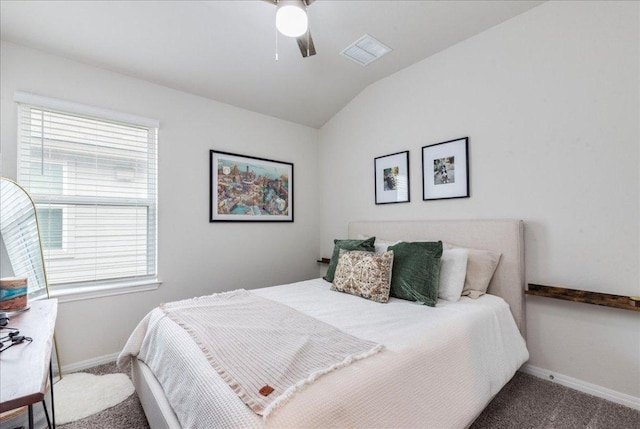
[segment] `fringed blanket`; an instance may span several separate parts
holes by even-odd
[[[256,296],[245,290],[229,292],[166,304],[160,307],[169,318],[185,329],[199,346],[213,367],[241,399],[256,413],[265,417],[288,400],[305,385],[313,382],[320,376],[376,353],[382,349],[381,345],[354,337],[286,305]]]

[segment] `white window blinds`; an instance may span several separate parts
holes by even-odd
[[[46,267],[50,287],[125,282],[154,278],[156,274],[157,230],[157,126],[150,126],[148,121],[126,122],[126,116],[63,102],[58,103],[66,110],[55,109],[56,100],[35,98],[40,104],[19,103],[19,129],[18,182],[27,189],[36,203]],[[33,98],[16,96],[17,101]]]

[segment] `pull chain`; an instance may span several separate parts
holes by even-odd
[[[278,32],[277,25],[274,25],[275,31],[275,60],[277,63],[279,59],[278,54]],[[276,17],[277,15],[277,7],[278,1],[276,1]]]

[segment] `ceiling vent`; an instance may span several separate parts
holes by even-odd
[[[340,54],[350,59],[363,66],[367,65],[390,52],[392,50],[368,34],[365,35],[344,49]]]

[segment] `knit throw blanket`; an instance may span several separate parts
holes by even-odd
[[[188,332],[204,353],[211,365],[229,385],[234,392],[257,414],[266,417],[293,396],[296,392],[322,375],[379,352],[383,346],[347,334],[334,327],[283,304],[256,296],[244,289],[204,297],[169,303],[161,306],[165,314]]]

